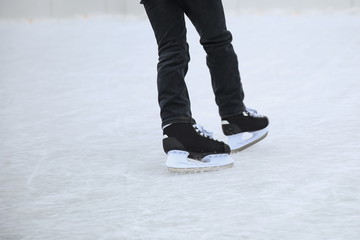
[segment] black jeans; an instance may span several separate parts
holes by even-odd
[[[157,79],[158,91],[158,99],[161,111],[162,126],[172,123],[193,123],[190,107],[190,102],[187,88],[184,79],[188,69],[188,64],[190,60],[189,49],[186,38],[186,29],[184,15],[186,14],[196,29],[200,36],[200,42],[207,54],[207,65],[210,71],[212,86],[215,95],[215,99],[219,109],[219,113],[222,118],[238,114],[242,112],[245,107],[243,103],[244,96],[238,68],[238,61],[232,45],[232,36],[226,27],[224,12],[221,0],[142,0],[144,6],[154,32],[157,41],[158,47],[159,62],[157,67],[158,73]]]

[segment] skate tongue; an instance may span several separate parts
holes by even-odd
[[[207,130],[202,126],[199,124],[194,124],[193,127],[199,130],[199,132],[206,136],[210,137],[211,138],[215,137],[214,136],[213,132]]]

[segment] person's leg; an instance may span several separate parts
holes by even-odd
[[[221,0],[178,0],[184,11],[191,21],[197,30],[200,36],[200,42],[203,46],[207,54],[207,63],[211,75],[212,85],[219,111],[220,117],[225,117],[235,115],[244,111],[245,107],[243,102],[244,98],[244,94],[239,73],[237,56],[234,51],[232,44],[232,36],[226,27],[224,12]]]
[[[193,172],[212,171],[233,166],[233,159],[229,156],[230,148],[227,144],[212,138],[212,134],[205,130],[192,119],[190,108],[190,102],[184,79],[187,71],[189,59],[188,46],[186,39],[186,30],[183,11],[176,0],[142,0],[154,31],[158,46],[159,57],[158,70],[158,84],[159,100],[163,129],[163,148],[167,156],[166,165],[171,172]]]
[[[158,99],[161,111],[162,126],[174,123],[193,123],[190,107],[190,102],[186,85],[184,80],[188,67],[188,63],[190,60],[186,38],[186,29],[183,10],[179,6],[176,1],[162,0],[146,0],[142,2],[154,31],[158,46],[159,61],[157,69],[158,71],[157,81],[158,87]]]
[[[247,109],[243,104],[244,96],[238,66],[238,60],[231,43],[232,39],[231,33],[227,30],[223,8],[221,0],[178,0],[182,5],[183,10],[193,23],[200,36],[200,42],[203,46],[207,54],[207,62],[211,75],[212,84],[220,114],[222,121],[222,127],[224,134],[228,136],[228,142],[233,152],[241,151],[265,138],[268,132],[267,127],[269,123],[268,118],[257,113],[255,110]],[[246,133],[251,133],[251,137],[246,139],[242,136]]]

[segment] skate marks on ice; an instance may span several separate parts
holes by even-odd
[[[0,207],[0,239],[55,240],[111,240],[115,239],[138,240],[181,240],[185,239],[228,240],[248,239],[255,240],[325,240],[360,240],[359,141],[359,98],[360,26],[359,15],[333,15],[319,16],[247,16],[235,17],[229,22],[239,54],[248,103],[261,108],[271,119],[271,138],[236,156],[235,168],[203,174],[170,174],[165,165],[166,156],[161,149],[161,133],[156,100],[156,46],[153,36],[148,22],[110,19],[73,20],[32,23],[0,23]],[[203,49],[198,43],[198,33],[189,30],[193,58],[188,77],[188,84],[195,89],[192,97],[195,114],[213,130],[220,134],[221,129],[209,82],[209,76],[204,61]]]

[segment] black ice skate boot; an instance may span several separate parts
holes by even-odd
[[[191,172],[200,172],[218,170],[224,168],[228,168],[233,166],[233,159],[229,156],[230,152],[230,147],[226,144],[213,138],[211,133],[205,130],[204,128],[197,124],[185,123],[174,123],[165,127],[163,131],[164,135],[163,142],[163,147],[168,156],[166,163],[169,171],[174,172],[186,173]]]
[[[222,128],[225,135],[228,136],[228,142],[233,154],[234,153],[241,151],[247,148],[260,141],[266,137],[268,133],[268,129],[269,121],[266,116],[259,115],[256,111],[252,109],[246,108],[244,112],[240,114],[228,117],[222,119]]]

